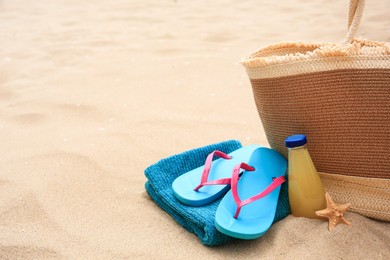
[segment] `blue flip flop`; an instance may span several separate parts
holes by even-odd
[[[280,189],[280,185],[285,181],[285,176],[287,168],[287,162],[285,158],[276,151],[271,149],[262,147],[255,150],[250,159],[248,165],[244,164],[239,164],[234,167],[231,180],[231,189],[222,199],[217,209],[215,219],[215,226],[220,232],[235,238],[244,239],[254,239],[263,235],[271,226],[275,216]],[[240,173],[241,169],[247,170],[242,173]]]
[[[227,155],[219,151],[214,151],[207,156],[205,164],[176,178],[172,184],[173,191],[176,198],[183,203],[192,206],[202,206],[210,203],[221,197],[230,189],[230,185],[232,170],[234,166],[242,162],[248,162],[251,157],[253,152],[261,146],[255,145],[249,145],[251,146],[246,146],[234,151]],[[221,157],[213,161],[214,156]]]

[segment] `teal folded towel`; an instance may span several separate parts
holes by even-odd
[[[215,150],[219,150],[227,154],[242,147],[241,143],[235,140],[231,140],[191,150],[163,159],[145,169],[145,175],[148,180],[145,184],[146,190],[155,203],[170,215],[182,226],[188,231],[197,235],[203,244],[209,246],[215,246],[227,243],[235,239],[216,231],[214,224],[214,219],[216,211],[221,199],[218,200],[208,205],[200,207],[195,207],[184,205],[175,198],[173,192],[171,185],[178,176],[203,165],[208,154]],[[282,185],[275,217],[274,222],[278,221],[290,214],[290,210],[288,198],[287,182]]]

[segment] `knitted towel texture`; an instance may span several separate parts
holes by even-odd
[[[216,231],[214,224],[214,220],[216,211],[221,199],[202,207],[194,207],[183,204],[174,197],[173,191],[171,186],[173,182],[178,176],[203,165],[208,154],[215,150],[219,150],[227,154],[242,147],[241,143],[235,140],[231,140],[187,151],[161,160],[145,169],[145,175],[148,179],[145,185],[146,190],[154,202],[171,216],[182,226],[187,230],[200,238],[202,244],[209,246],[215,246],[227,243],[235,239]],[[290,214],[290,208],[288,198],[288,193],[287,182],[285,182],[281,188],[277,209],[274,222],[278,221]]]

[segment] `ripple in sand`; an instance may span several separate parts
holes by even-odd
[[[61,259],[64,258],[62,255],[52,249],[34,246],[14,246],[10,245],[12,246],[0,246],[0,255],[2,259],[26,259],[26,257],[29,259],[38,259],[57,258]]]
[[[45,115],[38,113],[23,113],[25,114],[20,114],[13,117],[13,120],[18,123],[20,124],[27,125],[34,125],[42,123],[45,121],[46,117]]]

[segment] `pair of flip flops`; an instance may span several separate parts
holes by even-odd
[[[281,185],[285,180],[285,175],[287,167],[287,160],[280,154],[274,150],[256,145],[252,145],[243,147],[229,154],[218,151],[211,152],[206,159],[204,166],[197,168],[182,175],[175,179],[172,185],[175,197],[183,203],[192,206],[203,206],[223,197],[217,209],[215,217],[215,226],[220,232],[230,236],[242,239],[254,239],[263,235],[272,225],[275,215]],[[213,160],[216,157],[220,158]]]

